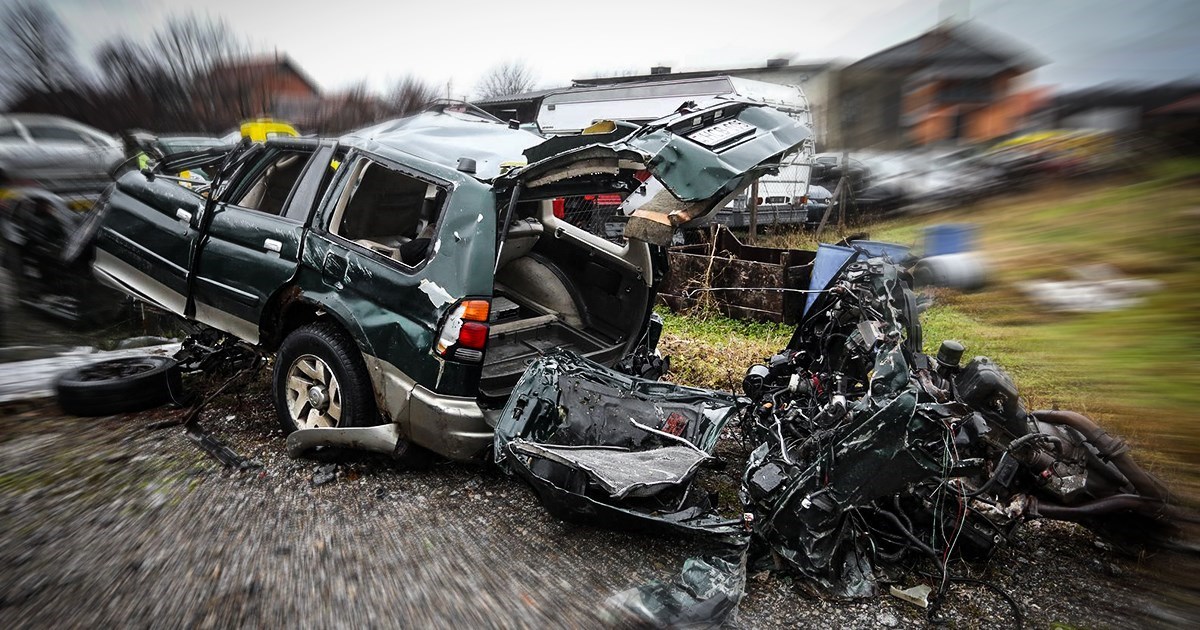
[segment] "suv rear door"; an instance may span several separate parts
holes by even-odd
[[[626,227],[626,235],[661,245],[669,244],[674,229],[702,224],[758,176],[779,170],[783,159],[801,148],[811,133],[804,123],[778,110],[751,102],[731,100],[723,104],[675,114],[649,124],[620,139],[600,138],[590,145],[587,136],[563,136],[550,139],[524,152],[531,164],[511,171],[497,180],[494,189],[500,194],[520,182],[523,198],[547,198],[570,190],[572,181],[591,180],[592,187],[599,178],[616,193],[637,188],[629,178],[634,171],[648,170],[665,188],[635,211]]]
[[[260,155],[242,165],[222,189],[202,221],[195,263],[188,283],[195,319],[231,333],[251,343],[258,342],[260,317],[271,296],[296,274],[303,245],[303,236],[317,197],[332,174],[336,143],[307,139],[268,141]]]

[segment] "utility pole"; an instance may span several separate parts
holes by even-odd
[[[850,169],[848,153],[844,151],[841,158],[842,177],[839,181],[838,189],[840,190],[840,196],[837,201],[839,210],[838,223],[839,231],[844,233],[845,221],[845,208],[849,199],[850,180],[849,179]]]

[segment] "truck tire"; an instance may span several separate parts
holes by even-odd
[[[314,322],[292,331],[284,340],[277,354],[273,377],[273,393],[279,424],[285,435],[302,428],[371,426],[380,424],[380,416],[374,400],[373,391],[362,355],[355,343],[337,326],[329,322]]]
[[[59,405],[66,413],[79,416],[99,416],[138,411],[158,406],[173,400],[183,400],[179,367],[173,358],[147,355],[102,361],[66,371],[57,378],[55,389]]]

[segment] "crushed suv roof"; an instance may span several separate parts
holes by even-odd
[[[475,178],[486,181],[491,180],[500,174],[502,162],[524,162],[523,151],[544,141],[542,137],[525,130],[511,128],[507,125],[475,115],[450,111],[422,113],[411,117],[389,121],[351,133],[346,140],[351,143],[360,138],[365,148],[382,153],[393,151],[412,155],[451,168],[457,168],[460,158],[471,158],[476,164]]]

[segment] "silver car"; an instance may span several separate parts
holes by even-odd
[[[75,193],[100,192],[111,180],[109,172],[123,161],[122,145],[117,139],[96,129],[60,116],[32,114],[0,115],[0,182],[42,188],[55,193]]]

